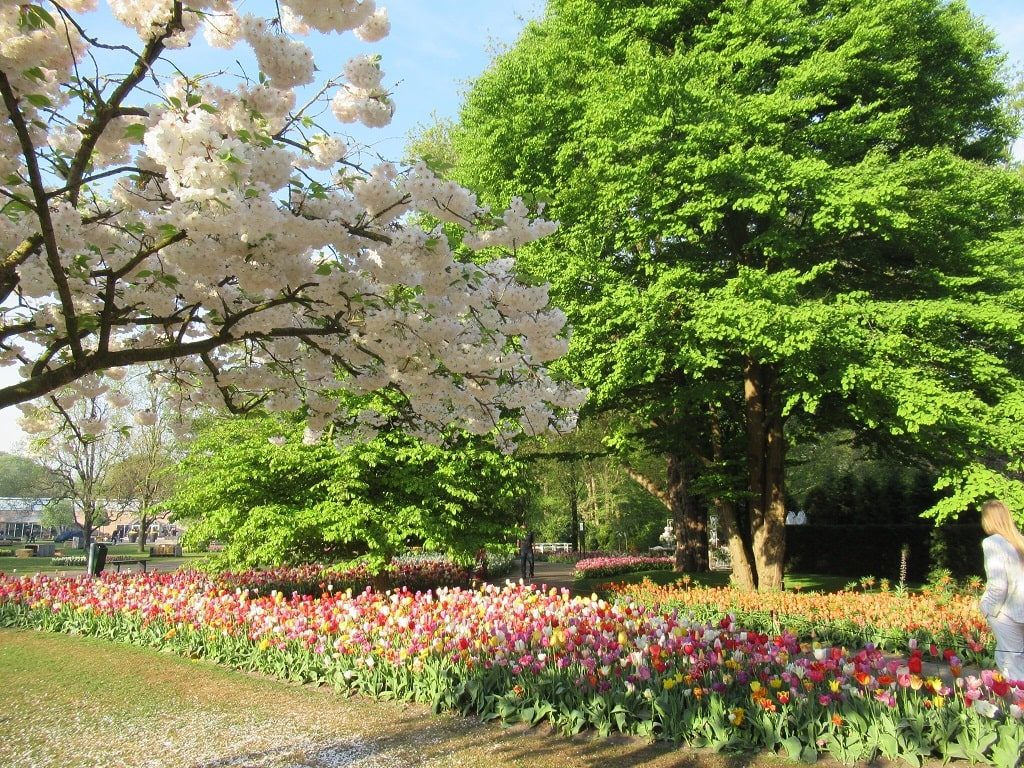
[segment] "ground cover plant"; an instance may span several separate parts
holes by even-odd
[[[977,609],[977,595],[968,592],[956,593],[937,587],[927,587],[918,592],[903,590],[866,591],[848,588],[834,592],[792,591],[773,593],[751,593],[729,586],[705,586],[684,578],[671,584],[657,584],[647,578],[639,583],[622,583],[608,586],[612,599],[637,602],[653,609],[691,616],[696,621],[716,622],[730,615],[741,625],[756,631],[777,632],[785,629],[807,639],[814,639],[826,644],[859,645],[870,643],[889,651],[901,651],[913,641],[929,648],[933,645],[941,651],[948,649],[958,657],[974,664],[991,664],[994,644],[988,625]]]
[[[775,636],[744,629],[728,619],[712,624],[691,621],[678,612],[660,612],[631,599],[613,603],[520,585],[472,590],[327,592],[319,596],[274,594],[254,596],[245,588],[228,589],[201,572],[102,576],[102,578],[0,577],[0,624],[100,636],[165,649],[291,680],[328,683],[341,690],[429,703],[436,711],[453,710],[510,723],[548,723],[569,734],[591,727],[604,736],[615,731],[728,751],[770,750],[811,761],[826,752],[846,762],[882,756],[919,764],[926,755],[1008,766],[1024,746],[1023,687],[989,671],[951,683],[915,671],[920,654],[907,660],[888,658],[877,649],[820,648],[805,656],[796,636],[785,631]]]
[[[552,563],[575,564],[582,560],[599,557],[607,557],[611,553],[598,551],[591,552],[552,552],[543,554],[543,558]],[[537,559],[541,559],[540,554]]]

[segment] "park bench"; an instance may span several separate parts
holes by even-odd
[[[120,567],[124,565],[139,564],[142,566],[142,570],[145,574],[147,567],[148,559],[144,558],[140,558],[136,559],[118,560],[111,561],[107,561],[105,565],[108,567],[112,565],[115,569],[115,572],[120,573]]]

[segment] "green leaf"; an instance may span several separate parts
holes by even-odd
[[[791,736],[782,740],[782,746],[785,748],[790,759],[795,760],[801,760],[804,752],[804,746],[798,738],[794,736]]]
[[[19,20],[19,26],[35,30],[41,29],[45,24],[56,29],[56,24],[53,16],[42,7],[34,4],[21,5]]]
[[[141,123],[133,123],[126,126],[124,130],[124,136],[131,141],[142,141],[146,131],[146,126]]]
[[[24,99],[37,108],[48,108],[53,106],[53,102],[46,96],[42,94],[32,94],[30,93],[22,95]]]
[[[28,205],[19,200],[8,200],[3,205],[3,213],[11,220],[17,220],[22,215],[32,213],[33,209]]]

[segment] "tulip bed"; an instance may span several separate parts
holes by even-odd
[[[538,559],[546,558],[547,562],[569,564],[574,565],[580,561],[595,558],[602,558],[612,556],[607,552],[594,551],[590,552],[572,552],[561,551],[542,554],[538,553]]]
[[[635,573],[643,571],[671,570],[673,566],[673,557],[625,556],[595,556],[580,560],[576,563],[573,575],[577,580],[617,576],[630,573]]]
[[[992,664],[994,642],[987,623],[976,607],[977,595],[955,594],[939,589],[927,589],[921,592],[897,591],[864,592],[845,590],[833,593],[788,591],[772,593],[751,593],[729,587],[707,587],[694,584],[685,578],[673,584],[661,585],[645,580],[639,583],[611,585],[609,589],[615,599],[638,602],[655,611],[677,611],[697,621],[716,622],[728,615],[747,628],[763,632],[777,632],[784,628],[803,638],[819,640],[824,643],[854,646],[871,643],[885,650],[900,652],[913,642],[948,649],[967,662],[976,665]]]
[[[328,683],[340,690],[429,703],[436,711],[452,710],[506,722],[549,723],[567,734],[590,727],[605,735],[615,731],[726,751],[775,750],[809,762],[826,752],[846,762],[882,756],[918,764],[926,755],[1010,766],[1024,744],[1024,684],[1011,684],[992,672],[951,685],[921,675],[913,660],[892,660],[871,646],[852,653],[838,647],[803,655],[797,637],[787,632],[774,636],[737,628],[728,617],[713,625],[688,621],[676,612],[661,613],[635,601],[608,602],[520,585],[420,592],[326,591],[318,596],[276,593],[256,595],[245,588],[228,589],[211,577],[194,571],[68,578],[0,576],[0,624],[90,635],[155,647],[296,681]]]

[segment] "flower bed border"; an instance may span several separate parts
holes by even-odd
[[[426,703],[436,712],[453,711],[507,723],[548,724],[569,735],[591,727],[603,736],[615,732],[676,742],[727,752],[784,751],[792,758],[811,762],[825,751],[845,762],[882,756],[919,764],[926,755],[1005,766],[1010,752],[1024,747],[1024,722],[1014,718],[1001,722],[969,704],[962,692],[940,693],[937,681],[926,681],[923,695],[906,686],[871,692],[876,678],[862,671],[864,690],[844,701],[818,701],[813,695],[782,698],[775,673],[734,688],[691,681],[686,670],[700,668],[698,660],[740,637],[720,628],[706,628],[700,648],[693,643],[688,655],[671,658],[649,647],[654,672],[643,689],[622,679],[600,682],[594,668],[578,662],[535,670],[513,666],[484,666],[442,655],[421,654],[399,663],[369,643],[364,653],[331,653],[329,645],[313,647],[304,642],[266,635],[257,639],[245,634],[126,612],[102,613],[85,606],[0,603],[0,625],[93,636],[172,651],[191,658],[203,657],[240,670],[261,672],[288,681],[332,684],[337,690]],[[512,587],[514,595],[528,600],[539,593],[529,587]],[[279,594],[259,600],[279,605],[286,599]],[[779,638],[793,651],[795,638]],[[388,605],[396,596],[385,594],[380,605]],[[417,599],[409,592],[400,592],[398,599]],[[360,596],[373,601],[372,591]]]

